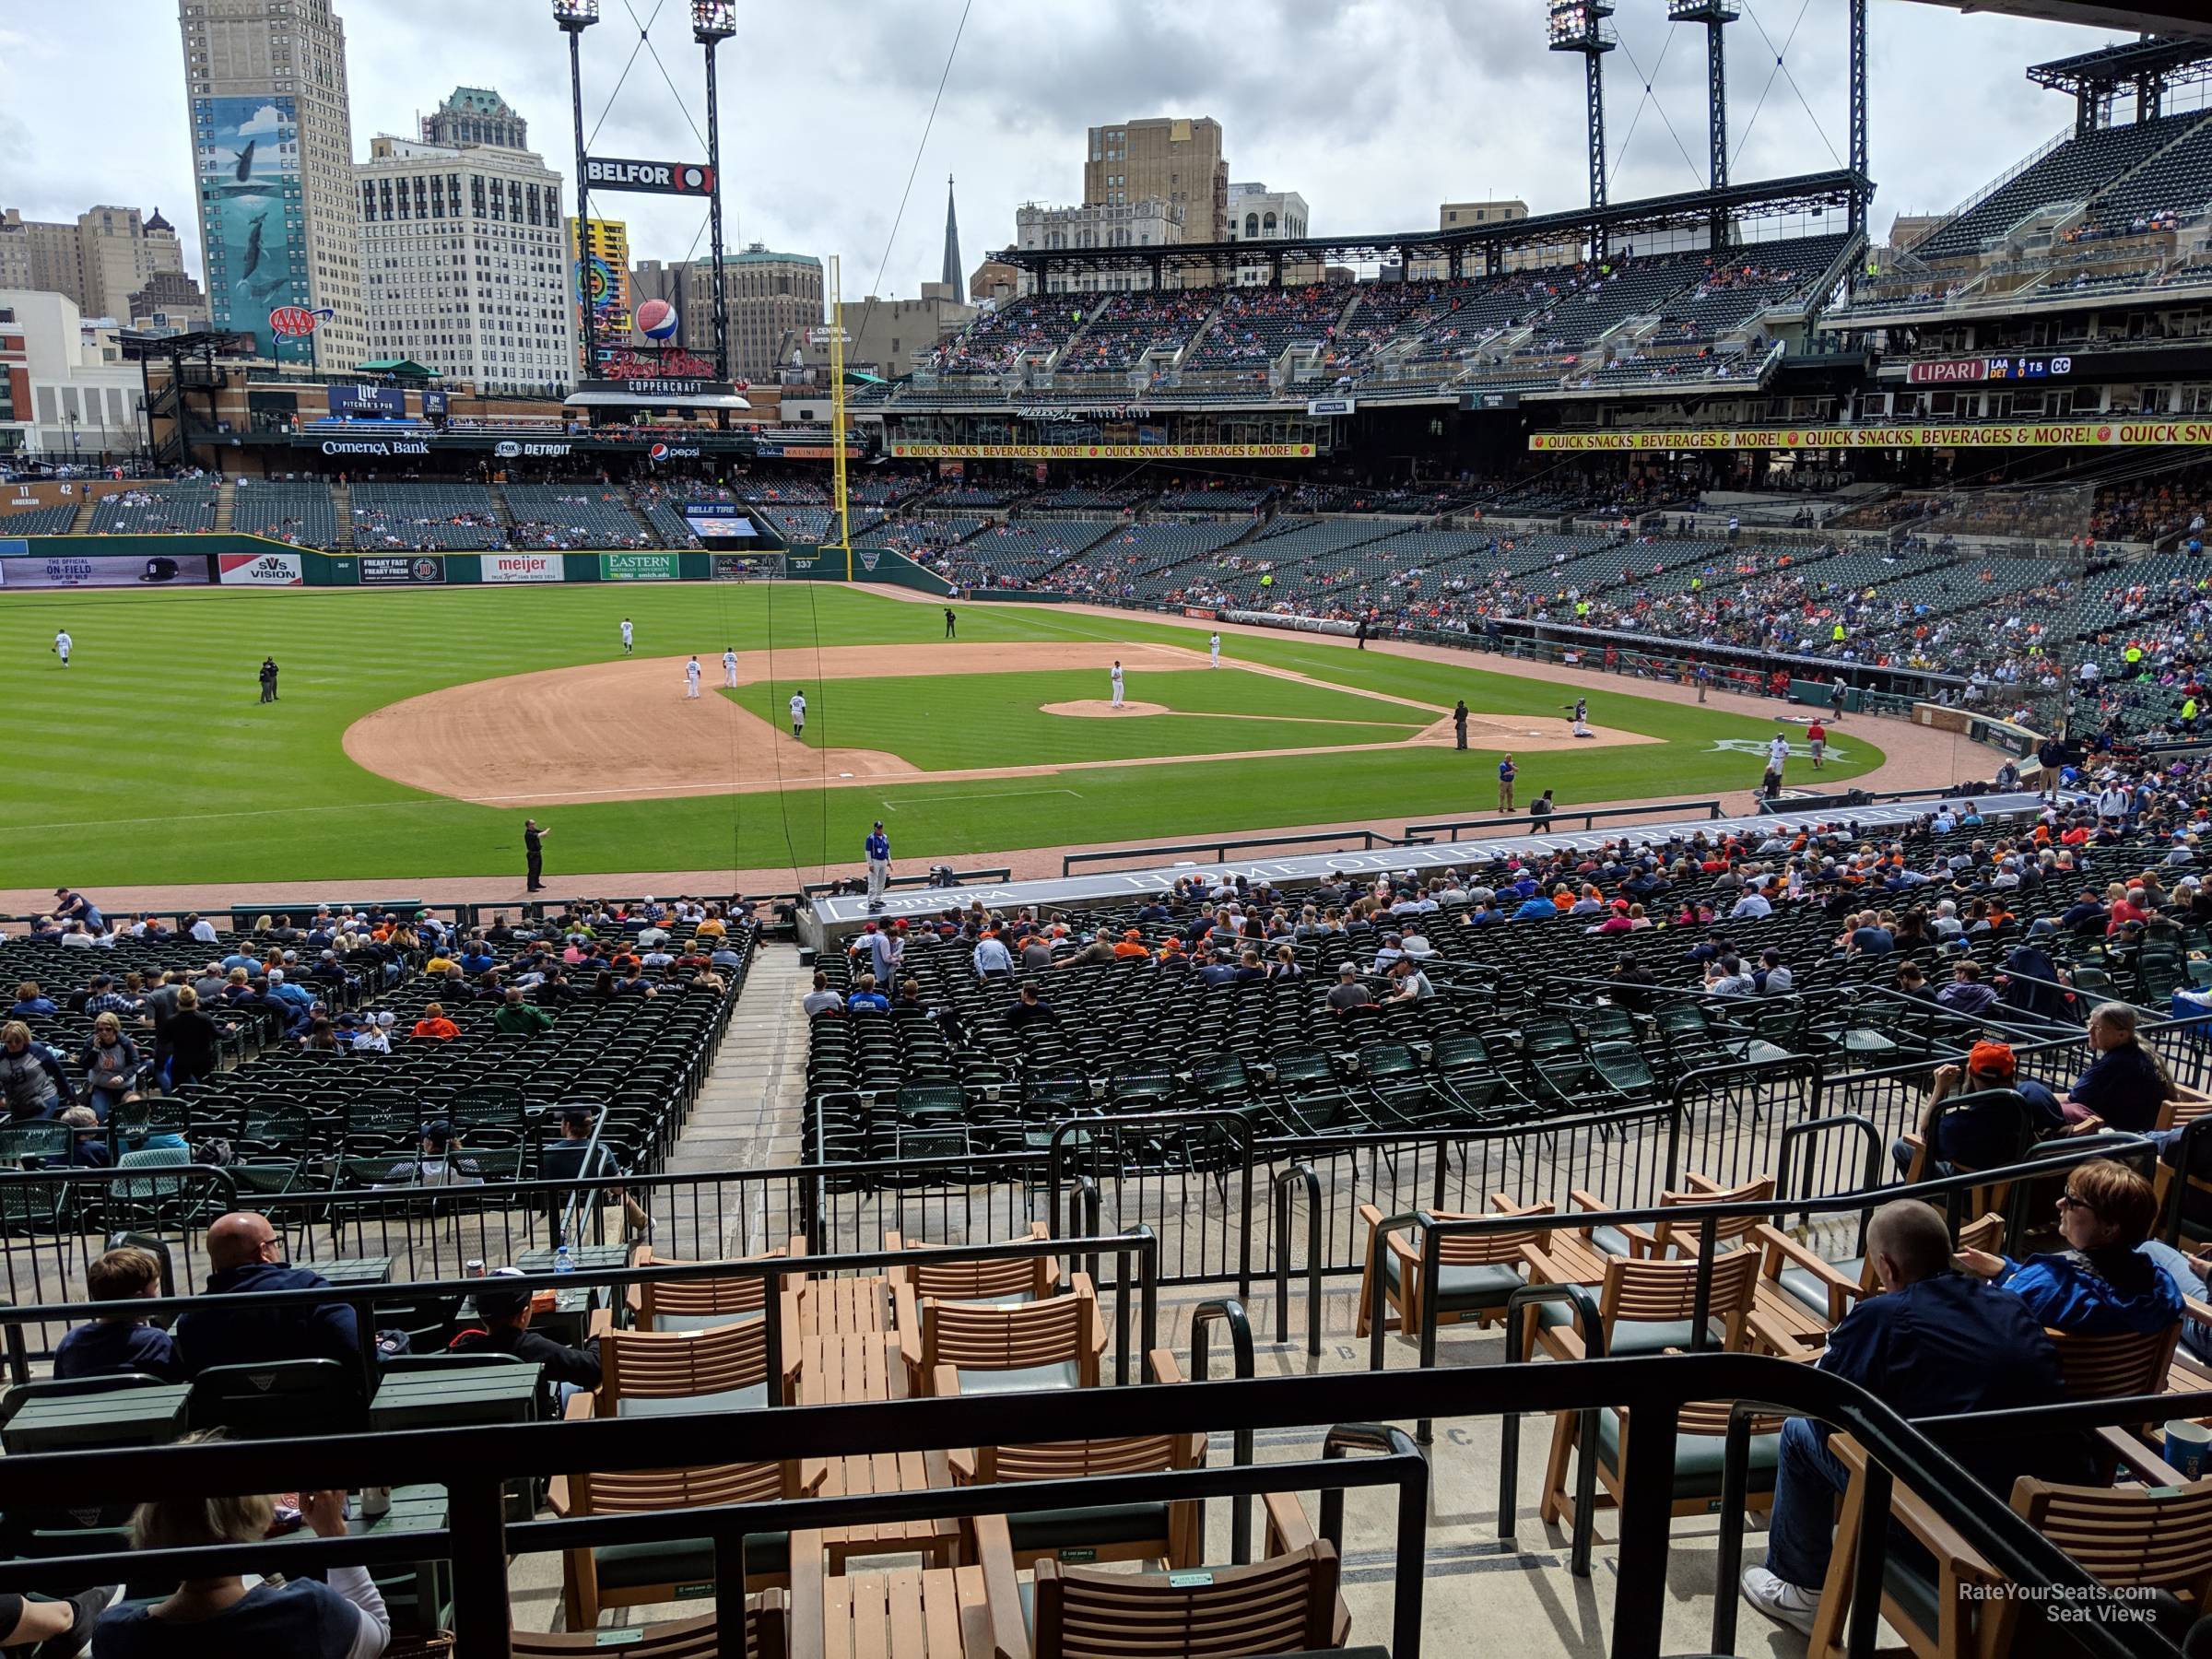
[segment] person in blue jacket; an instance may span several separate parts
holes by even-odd
[[[2050,1337],[2020,1297],[1951,1269],[1952,1241],[1942,1214],[1924,1202],[1903,1198],[1880,1206],[1867,1223],[1866,1257],[1884,1293],[1860,1300],[1830,1335],[1819,1368],[1858,1384],[1908,1418],[2011,1409],[2056,1403],[2062,1396],[2058,1358]],[[1835,1501],[1848,1484],[1847,1473],[1828,1445],[1829,1430],[1808,1418],[1790,1418],[1781,1434],[1765,1563],[1746,1569],[1741,1583],[1746,1598],[1771,1618],[1809,1634],[1833,1549]],[[2015,1476],[2028,1472],[2056,1480],[2081,1478],[2088,1471],[2077,1443],[2047,1435],[2029,1443],[2017,1438],[1993,1441],[1959,1453],[1969,1471],[1994,1491],[2009,1492]]]
[[[173,1332],[187,1377],[219,1365],[327,1358],[357,1367],[362,1360],[356,1311],[346,1302],[294,1302],[278,1306],[227,1307],[218,1299],[251,1292],[326,1288],[330,1282],[311,1269],[292,1266],[281,1254],[282,1247],[266,1218],[257,1213],[242,1211],[224,1215],[209,1227],[205,1243],[212,1272],[206,1285],[206,1301],[179,1315]]]
[[[2092,1336],[2164,1331],[2183,1317],[2183,1296],[2171,1277],[2142,1249],[2157,1219],[2158,1203],[2151,1182],[2116,1160],[2098,1159],[2074,1169],[2058,1201],[2060,1232],[2069,1248],[2020,1262],[1985,1251],[1961,1251],[1958,1258],[1961,1267],[2020,1296],[2031,1313],[2048,1329]]]

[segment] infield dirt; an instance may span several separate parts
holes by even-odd
[[[683,657],[631,658],[473,682],[392,703],[357,721],[343,735],[344,750],[359,766],[411,787],[481,805],[627,800],[768,792],[800,783],[854,786],[922,778],[951,781],[1044,775],[1100,766],[1190,763],[1204,755],[1034,764],[926,772],[896,754],[859,747],[812,748],[726,697],[709,694],[725,684],[720,657],[700,659],[702,696],[687,698]],[[738,686],[804,675],[811,680],[1096,668],[1102,680],[1116,659],[1135,684],[1145,668],[1186,670],[1206,665],[1205,652],[1135,641],[1030,641],[976,646],[951,641],[737,653]],[[1593,738],[1575,740],[1566,720],[1554,717],[1475,716],[1468,724],[1473,745],[1531,751],[1648,743],[1657,739],[1600,727]],[[1318,746],[1270,754],[1339,753],[1357,748],[1450,745],[1454,739],[1449,710],[1410,699],[1364,690],[1359,694],[1419,710],[1430,718],[1421,731],[1396,744]],[[1239,669],[1336,690],[1346,688],[1290,671],[1241,663]],[[1053,705],[1053,712],[1088,713],[1082,706]]]

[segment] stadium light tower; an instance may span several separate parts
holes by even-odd
[[[571,251],[571,280],[577,287],[580,359],[582,379],[591,379],[596,365],[586,290],[583,285],[585,228],[589,220],[581,82],[580,42],[583,31],[600,21],[600,0],[551,0],[555,22],[568,38],[575,157],[576,229]]]
[[[1550,0],[1547,8],[1547,46],[1552,52],[1581,53],[1585,58],[1587,135],[1591,208],[1595,212],[1606,206],[1606,152],[1603,104],[1603,55],[1616,48],[1618,41],[1606,20],[1616,9],[1610,0]],[[1593,231],[1593,253],[1603,254],[1606,244],[1603,227]]]
[[[1702,23],[1707,32],[1709,135],[1709,188],[1718,191],[1728,183],[1728,126],[1726,102],[1724,27],[1741,15],[1731,0],[1666,0],[1669,23]],[[1715,214],[1712,240],[1716,247],[1725,241],[1728,225],[1725,216]]]
[[[730,380],[719,147],[719,124],[715,48],[736,32],[735,0],[693,0],[690,8],[694,39],[704,50],[708,162],[710,172],[710,224],[713,340],[717,378]]]

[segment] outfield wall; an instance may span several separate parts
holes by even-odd
[[[842,548],[791,547],[775,553],[665,549],[429,551],[305,548],[250,534],[218,533],[0,538],[0,591],[217,586],[232,588],[394,587],[759,580],[767,577],[891,584],[946,597],[951,585],[891,548],[853,548],[849,563]]]

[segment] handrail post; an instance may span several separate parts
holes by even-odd
[[[1321,1354],[1321,1286],[1322,1218],[1318,1178],[1310,1162],[1301,1160],[1273,1178],[1272,1186],[1276,1205],[1275,1246],[1276,1344],[1288,1342],[1289,1246],[1291,1232],[1291,1193],[1300,1183],[1307,1193],[1307,1352],[1315,1358]]]
[[[1699,1259],[1693,1283],[1693,1305],[1689,1347],[1690,1352],[1700,1352],[1710,1346],[1709,1324],[1711,1312],[1716,1225],[1715,1218],[1708,1215],[1700,1218],[1697,1225]]]
[[[1885,1520],[1889,1511],[1893,1481],[1889,1472],[1869,1453],[1865,1472],[1864,1506],[1852,1587],[1847,1630],[1847,1653],[1853,1659],[1870,1659],[1876,1649],[1885,1573],[1888,1529]]]
[[[1716,1654],[1735,1652],[1738,1597],[1733,1591],[1741,1575],[1745,1527],[1744,1515],[1748,1494],[1750,1412],[1747,1403],[1739,1402],[1730,1410],[1724,1440],[1715,1600],[1711,1647]]]
[[[1587,1359],[1606,1359],[1603,1316],[1587,1286],[1546,1284],[1525,1286],[1509,1294],[1505,1317],[1508,1364],[1524,1363],[1521,1356],[1523,1318],[1541,1302],[1564,1302],[1570,1307],[1574,1329],[1583,1339]],[[1590,1571],[1588,1523],[1594,1492],[1595,1411],[1581,1413],[1576,1520],[1570,1570],[1574,1576],[1587,1578]],[[1501,1415],[1498,1533],[1501,1539],[1512,1537],[1516,1532],[1520,1427],[1516,1415]]]
[[[477,1476],[451,1480],[448,1486],[449,1557],[453,1575],[456,1651],[511,1659],[512,1613],[509,1599],[503,1483],[495,1477]]]
[[[1638,1402],[1634,1411],[1634,1434],[1625,1436],[1621,1457],[1620,1540],[1616,1559],[1617,1575],[1613,1612],[1616,1653],[1656,1651],[1665,1609],[1673,1483],[1681,1401],[1672,1399],[1654,1403]],[[1582,1574],[1587,1576],[1585,1498],[1578,1494],[1576,1534],[1578,1550],[1583,1557]],[[1598,1451],[1593,1436],[1578,1448],[1581,1467],[1594,1469]],[[1724,1581],[1716,1587],[1719,1596],[1731,1600],[1736,1592],[1733,1583]]]
[[[1254,1347],[1249,1319],[1242,1302],[1232,1299],[1218,1299],[1201,1303],[1193,1312],[1190,1381],[1200,1383],[1209,1381],[1211,1326],[1218,1322],[1227,1324],[1232,1342],[1232,1374],[1241,1381],[1256,1375]],[[1251,1561],[1252,1523],[1249,1495],[1231,1499],[1232,1564],[1244,1565]],[[1251,1465],[1255,1455],[1255,1435],[1248,1425],[1232,1430],[1232,1465]],[[1195,1505],[1196,1531],[1204,1536],[1205,1501],[1201,1499]]]
[[[1437,1312],[1441,1277],[1441,1239],[1431,1218],[1425,1215],[1421,1218],[1422,1234],[1420,1281],[1423,1289],[1418,1340],[1418,1365],[1421,1370],[1435,1369],[1438,1328]],[[1417,1425],[1417,1440],[1425,1446],[1433,1442],[1432,1420],[1423,1418]]]
[[[1385,1369],[1385,1328],[1389,1314],[1386,1279],[1382,1265],[1390,1235],[1419,1223],[1421,1212],[1408,1212],[1384,1218],[1373,1230],[1368,1244],[1374,1263],[1370,1308],[1370,1345],[1369,1370],[1379,1372]]]
[[[782,1380],[784,1374],[782,1322],[779,1315],[782,1268],[771,1264],[763,1277],[764,1360],[766,1371],[764,1398],[781,1404]],[[610,1300],[620,1302],[620,1297],[612,1297]]]

